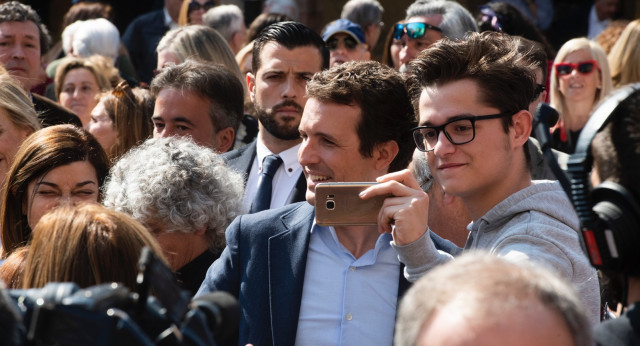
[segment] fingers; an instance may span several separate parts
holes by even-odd
[[[409,187],[416,189],[420,189],[419,185],[411,171],[406,169],[399,171],[390,173],[377,178],[377,182],[382,183],[393,180],[398,182]]]
[[[424,194],[411,174],[409,174],[409,177],[403,175],[397,176],[392,176],[389,174],[382,177],[385,181],[378,180],[379,184],[369,187],[360,193],[360,197],[364,199],[370,198],[374,196],[385,195],[398,196],[396,197],[405,196],[419,196]],[[397,180],[392,178],[399,178]]]
[[[379,231],[392,234],[394,240],[397,245],[405,245],[411,243],[422,236],[427,228],[428,218],[429,200],[427,195],[423,193],[421,195],[402,197],[395,197],[387,198],[378,216]]]

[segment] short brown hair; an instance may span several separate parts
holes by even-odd
[[[215,130],[219,130],[230,127],[237,131],[244,114],[244,91],[243,86],[235,74],[223,65],[207,63],[189,59],[181,64],[167,67],[152,80],[151,87],[152,96],[156,99],[161,90],[172,88],[179,90],[187,90],[210,102],[209,116]]]
[[[521,110],[527,110],[533,94],[535,82],[534,69],[523,61],[518,50],[518,41],[510,36],[493,32],[470,33],[465,40],[454,41],[444,38],[424,51],[415,59],[411,63],[410,90],[414,106],[417,112],[420,95],[423,88],[433,85],[440,85],[464,79],[470,79],[477,83],[481,100],[486,105],[498,109],[502,112],[511,112],[516,113]],[[512,118],[508,118],[509,124]]]
[[[360,140],[360,154],[365,157],[371,157],[374,147],[378,144],[393,140],[399,145],[399,151],[389,167],[389,172],[405,169],[409,164],[414,148],[413,140],[410,131],[417,123],[408,93],[401,75],[389,67],[373,61],[349,62],[316,74],[307,84],[307,96],[323,102],[327,102],[360,107],[361,111],[361,118],[356,130]]]
[[[151,233],[140,223],[127,215],[96,204],[84,204],[77,207],[66,206],[57,208],[43,216],[33,231],[33,237],[27,257],[23,275],[23,288],[35,288],[42,287],[49,282],[73,282],[82,288],[104,283],[119,282],[131,289],[136,289],[137,263],[143,247],[148,246],[162,259],[162,251]]]

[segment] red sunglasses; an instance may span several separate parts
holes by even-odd
[[[600,69],[596,60],[591,60],[587,61],[583,61],[576,64],[570,63],[557,63],[554,65],[557,76],[563,76],[570,75],[575,68],[578,72],[586,75],[591,73],[595,68]]]

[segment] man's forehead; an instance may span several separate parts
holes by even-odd
[[[434,26],[438,26],[442,23],[443,16],[439,14],[433,14],[435,15],[417,16],[411,17],[406,20],[405,23],[421,22],[429,24]]]
[[[0,23],[0,35],[5,36],[14,36],[17,34],[19,34],[29,38],[35,39],[39,41],[40,36],[38,27],[34,22],[30,21],[7,21]]]
[[[285,63],[289,60],[292,62],[312,63],[309,60],[310,56],[304,56],[300,54],[300,50],[306,51],[309,55],[317,57],[319,65],[316,72],[321,69],[322,57],[320,50],[316,47],[312,45],[296,46],[297,47],[288,48],[274,41],[268,41],[263,47],[260,53],[261,69],[271,62],[278,61]],[[293,54],[294,50],[298,50],[297,54]]]

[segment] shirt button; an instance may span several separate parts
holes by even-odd
[[[355,272],[356,271],[356,267],[352,266],[350,266],[349,269],[350,271]]]
[[[353,317],[351,313],[349,313],[346,315],[346,319],[349,321],[351,321]]]

